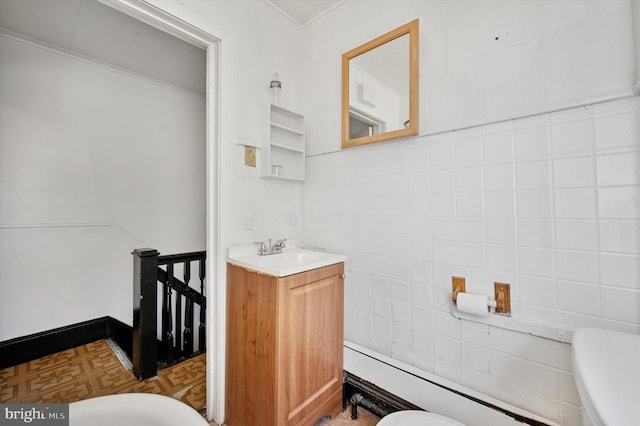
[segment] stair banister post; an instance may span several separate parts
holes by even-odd
[[[133,360],[133,373],[140,381],[157,375],[157,303],[158,257],[160,253],[156,249],[146,248],[140,248],[133,251]]]

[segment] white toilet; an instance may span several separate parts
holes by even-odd
[[[376,424],[379,426],[465,426],[465,425],[447,417],[432,413],[418,410],[408,410],[395,412],[383,417],[381,421]]]
[[[574,377],[582,405],[583,424],[587,426],[616,425],[640,425],[640,363],[640,335],[610,330],[584,328],[574,332],[572,345]]]

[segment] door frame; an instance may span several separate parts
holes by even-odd
[[[207,54],[206,65],[206,111],[205,115],[206,131],[206,247],[207,254],[206,265],[207,276],[206,293],[209,301],[206,313],[206,343],[207,347],[206,368],[206,408],[208,421],[214,421],[218,424],[223,424],[224,408],[224,379],[225,375],[224,356],[224,305],[223,286],[219,285],[224,279],[224,265],[220,257],[223,253],[221,248],[220,229],[221,205],[220,200],[221,190],[220,186],[221,180],[220,141],[221,127],[220,123],[221,99],[220,93],[221,59],[221,38],[181,19],[166,10],[172,8],[169,4],[164,8],[156,7],[146,0],[97,0],[100,2],[132,17],[205,50]]]

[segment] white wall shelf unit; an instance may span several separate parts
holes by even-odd
[[[264,152],[264,157],[263,177],[277,179],[299,181],[305,180],[305,143],[304,116],[276,105],[270,104],[269,109],[269,125],[266,145]]]

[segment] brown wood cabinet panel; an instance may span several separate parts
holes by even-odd
[[[279,425],[312,425],[319,419],[327,415],[334,416],[340,412],[342,404],[343,306],[344,288],[343,278],[344,264],[341,263],[281,278],[266,275],[228,263],[227,288],[227,339],[226,424],[230,426]]]

